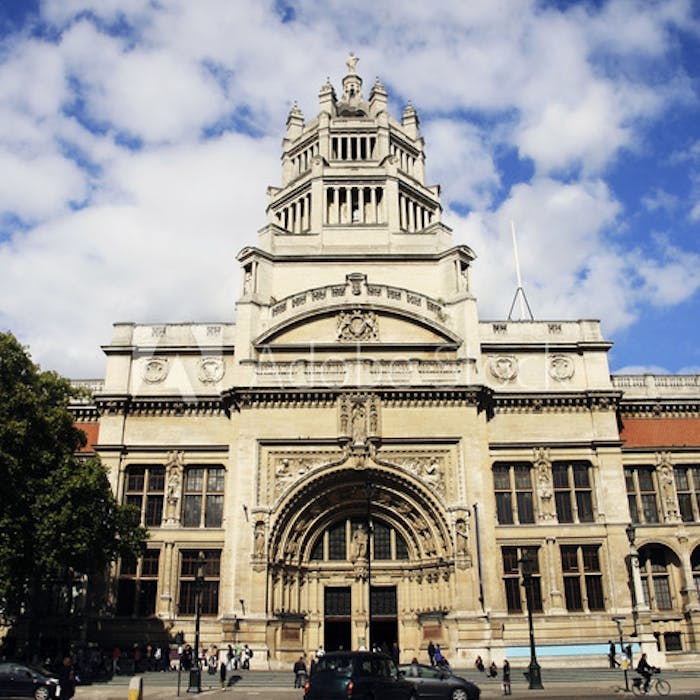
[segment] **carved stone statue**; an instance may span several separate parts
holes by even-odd
[[[537,482],[536,487],[539,500],[539,520],[544,521],[553,520],[556,516],[556,511],[553,496],[553,488],[551,472],[551,462],[549,459],[549,450],[546,448],[536,448],[534,451],[534,464],[536,471],[536,476]]]
[[[346,61],[347,68],[349,74],[356,74],[356,66],[360,58],[356,57],[351,51]]]
[[[258,521],[255,526],[254,533],[254,558],[263,558],[265,551],[265,527],[263,521]]]
[[[456,521],[455,527],[456,539],[456,551],[458,556],[469,556],[469,549],[468,545],[469,535],[466,521],[461,518]]]
[[[358,401],[353,406],[351,416],[351,421],[352,439],[354,444],[364,444],[367,435],[366,414],[366,410],[363,402]]]
[[[368,536],[366,531],[364,525],[360,524],[353,532],[351,547],[351,559],[354,561],[359,559],[363,559],[367,557],[368,543]]]
[[[660,453],[656,455],[658,478],[660,486],[663,506],[666,522],[681,522],[675,486],[673,466],[671,462],[669,453]]]
[[[166,466],[166,480],[167,486],[166,509],[166,523],[173,524],[179,522],[179,510],[178,506],[181,494],[184,465],[184,452],[172,451],[167,455]]]

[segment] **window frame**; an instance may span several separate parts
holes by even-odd
[[[544,613],[542,593],[542,576],[539,561],[541,547],[537,545],[501,545],[501,563],[506,609],[511,614],[523,613],[527,611],[527,592],[524,585],[524,581],[520,567],[518,563],[526,552],[531,561],[531,607],[532,613]]]
[[[563,524],[590,523],[595,522],[595,505],[593,495],[593,475],[591,462],[586,460],[560,460],[552,463],[552,481],[558,522]],[[585,485],[578,482],[577,474],[585,473],[586,481]],[[557,477],[563,474],[565,478],[562,480]],[[582,510],[587,514],[582,516]],[[567,520],[563,515],[569,515]]]
[[[629,512],[631,520],[634,524],[660,524],[662,511],[660,501],[658,480],[655,466],[646,464],[624,465],[624,472]],[[650,504],[654,506],[653,518],[648,517],[651,512]],[[647,475],[651,488],[646,487]]]
[[[122,617],[151,618],[157,616],[158,594],[158,587],[161,549],[148,548],[140,558],[122,558],[119,563],[119,574],[116,581],[116,587],[115,616]],[[132,590],[130,594],[131,602],[129,611],[122,608],[124,603],[123,596],[127,593],[127,588]]]
[[[224,466],[219,464],[193,464],[185,468],[183,478],[181,516],[181,523],[183,527],[192,528],[218,529],[223,527],[223,514],[226,476],[226,470]],[[213,477],[220,482],[220,491],[215,483],[212,487]],[[200,474],[199,478],[195,482],[195,474]]]
[[[535,524],[537,515],[534,482],[533,476],[534,468],[532,462],[522,461],[498,461],[493,463],[492,467],[494,494],[496,505],[496,517],[498,525],[512,525]],[[525,489],[519,477],[527,471],[529,487]]]
[[[205,561],[203,573],[201,604],[200,612],[202,616],[218,616],[220,603],[221,565],[221,549],[204,549],[198,550],[180,549],[180,561],[179,592],[178,599],[178,614],[184,616],[196,615],[196,580],[199,551],[203,552],[205,556]]]
[[[143,527],[152,528],[158,528],[162,526],[164,514],[165,498],[165,467],[160,464],[132,464],[127,465],[124,472],[122,504],[135,506],[139,511],[139,519],[138,524]]]
[[[603,571],[601,565],[602,544],[598,543],[561,543],[559,548],[563,585],[565,606],[569,613],[576,613],[605,612],[607,608]]]

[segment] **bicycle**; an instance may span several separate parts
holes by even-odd
[[[635,696],[640,696],[646,694],[651,694],[654,689],[658,695],[665,696],[669,694],[671,690],[671,686],[669,682],[662,678],[657,678],[653,675],[650,679],[648,692],[643,690],[644,678],[639,676],[632,678],[632,691]],[[660,669],[655,669],[652,674],[660,674]]]

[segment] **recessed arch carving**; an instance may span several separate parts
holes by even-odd
[[[361,470],[340,466],[311,477],[296,488],[280,503],[275,521],[271,529],[269,548],[270,563],[298,565],[308,562],[311,549],[319,532],[340,517],[366,517],[368,505],[367,485],[372,484],[371,514],[392,526],[403,536],[408,546],[410,560],[417,561],[447,559],[452,555],[453,545],[448,522],[438,499],[421,484],[407,475],[375,466]]]

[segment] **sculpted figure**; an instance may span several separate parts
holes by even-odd
[[[355,530],[353,534],[351,548],[351,559],[354,560],[366,558],[368,545],[368,536],[364,526],[360,524]]]
[[[258,521],[255,526],[254,535],[254,556],[257,558],[262,558],[265,551],[265,539],[264,524],[262,521]]]

